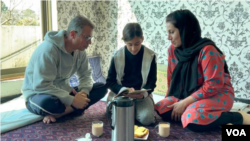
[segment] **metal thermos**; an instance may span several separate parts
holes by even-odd
[[[127,97],[123,96],[119,96],[121,97],[118,97],[108,103],[107,112],[108,121],[109,121],[112,132],[111,141],[133,141],[134,139],[134,103],[132,98]]]

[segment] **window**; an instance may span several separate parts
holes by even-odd
[[[45,33],[49,30],[51,30],[51,6],[50,1],[45,1],[37,2],[39,1],[21,0],[1,0],[1,60],[1,77],[3,78],[18,75],[23,75],[26,67],[32,54],[36,47],[40,44]]]

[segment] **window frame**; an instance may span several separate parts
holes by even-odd
[[[46,32],[52,30],[52,8],[51,1],[41,1],[41,28],[42,40],[43,42],[43,37],[45,36]],[[15,79],[19,78],[23,78],[24,76],[25,71],[26,67],[19,67],[17,68],[12,68],[2,69],[1,67],[1,81]]]

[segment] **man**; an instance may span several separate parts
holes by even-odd
[[[26,105],[28,110],[33,113],[44,116],[43,122],[48,124],[57,120],[55,119],[73,112],[80,116],[90,105],[92,105],[101,99],[106,94],[107,90],[104,85],[105,84],[97,83],[93,84],[91,77],[91,69],[88,63],[88,59],[85,50],[91,42],[91,37],[94,26],[88,19],[82,16],[76,16],[69,24],[67,31],[62,30],[58,32],[52,31],[46,33],[44,40],[37,48],[34,52],[26,69],[24,83],[23,82],[22,92],[26,100]],[[76,72],[80,81],[78,88],[80,92],[77,91],[69,86],[69,78]]]

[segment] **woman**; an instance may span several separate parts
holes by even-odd
[[[123,35],[122,39],[123,39],[126,45],[117,51],[111,60],[111,64],[108,73],[107,83],[107,87],[112,91],[109,94],[108,100],[110,100],[117,94],[119,94],[125,90],[129,90],[131,92],[135,90],[147,89],[151,89],[150,91],[136,95],[129,94],[123,95],[135,99],[135,116],[136,120],[140,122],[143,125],[149,125],[155,122],[154,109],[154,103],[151,94],[156,86],[156,60],[155,53],[151,50],[143,45],[142,44],[144,39],[142,29],[138,23],[128,23],[123,30]]]
[[[167,76],[169,89],[164,99],[158,102],[155,106],[158,114],[165,120],[170,120],[181,121],[184,128],[186,127],[191,130],[196,131],[206,131],[224,124],[250,124],[250,116],[243,112],[229,112],[232,107],[234,100],[234,91],[230,81],[231,79],[225,59],[225,56],[215,44],[214,42],[209,39],[201,37],[201,29],[197,18],[188,10],[178,10],[169,14],[166,18],[166,25],[168,34],[168,38],[172,44],[168,50],[168,63]]]

